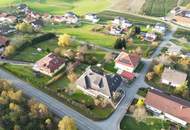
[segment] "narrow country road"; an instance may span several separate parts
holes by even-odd
[[[19,61],[9,60],[2,59],[1,58],[0,63],[6,63],[14,65],[18,65],[29,66],[33,66],[35,64],[28,62]]]
[[[44,93],[37,89],[33,87],[29,84],[21,80],[9,73],[5,71],[0,69],[0,78],[10,80],[16,88],[22,90],[24,93],[30,97],[33,97],[39,101],[42,102],[47,105],[50,110],[60,117],[62,117],[66,115],[73,117],[76,120],[78,128],[81,130],[104,130],[92,121],[87,118],[79,113],[73,110],[59,101]]]

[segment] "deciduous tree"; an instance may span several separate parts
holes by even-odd
[[[77,130],[77,128],[74,120],[71,118],[67,116],[66,116],[62,118],[63,119],[59,121],[58,128],[60,130]]]
[[[58,41],[58,45],[62,47],[68,46],[71,42],[71,36],[67,34],[62,34],[64,35],[60,35]]]

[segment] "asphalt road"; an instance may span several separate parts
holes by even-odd
[[[0,78],[10,80],[14,86],[18,89],[22,90],[24,93],[30,97],[34,97],[37,100],[41,102],[42,102],[48,106],[50,110],[60,117],[62,117],[66,115],[70,116],[76,120],[78,128],[81,130],[105,130],[100,127],[93,121],[92,121],[84,116],[68,107],[61,102],[53,98],[37,89],[33,87],[29,84],[19,79],[11,74],[6,72],[6,71],[0,69]]]

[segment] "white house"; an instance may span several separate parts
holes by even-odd
[[[109,33],[112,35],[121,35],[123,30],[124,29],[119,28],[121,27],[116,26],[112,26],[110,29]]]
[[[155,31],[161,33],[165,33],[166,31],[166,26],[164,24],[158,23],[157,23],[154,28]]]
[[[121,27],[123,29],[127,28],[132,26],[132,22],[131,24],[129,21],[122,17],[116,17],[112,22],[113,25],[117,25]]]
[[[135,54],[129,54],[125,52],[121,52],[117,58],[115,60],[115,68],[120,69],[118,70],[126,71],[132,73],[133,73],[136,68],[139,64],[140,63],[140,59],[141,59],[139,55]]]
[[[155,33],[146,33],[145,36],[145,40],[148,41],[152,42],[156,40],[157,36]]]
[[[92,22],[92,23],[96,23],[100,21],[100,18],[95,14],[86,14],[85,17],[85,19]]]
[[[65,60],[62,58],[52,53],[49,53],[48,55],[36,62],[34,66],[33,65],[33,70],[38,72],[42,73],[51,77],[53,76],[65,66]]]
[[[79,22],[79,18],[78,17],[75,13],[71,12],[67,12],[64,16],[64,22],[66,22],[68,24],[75,24]]]
[[[157,116],[162,118],[167,119],[173,122],[181,124],[182,126],[186,126],[189,122],[190,124],[190,102],[187,101],[179,98],[177,97],[171,96],[162,92],[155,90],[150,90],[147,95],[145,99],[145,104],[147,109],[151,110]]]

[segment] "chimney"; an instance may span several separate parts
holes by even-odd
[[[182,104],[180,107],[180,110],[183,110],[184,108],[184,106]]]

